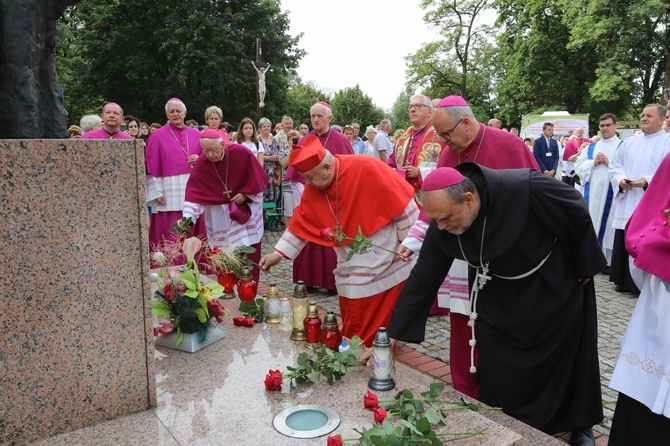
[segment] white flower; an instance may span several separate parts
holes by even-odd
[[[202,246],[202,242],[199,238],[195,237],[190,237],[184,241],[182,249],[188,260],[193,260],[196,253],[200,250]]]
[[[153,255],[153,260],[157,263],[161,264],[164,262],[165,258],[162,252],[155,252]]]
[[[151,281],[152,282],[156,283],[159,279],[159,275],[156,273],[151,273],[149,277]]]

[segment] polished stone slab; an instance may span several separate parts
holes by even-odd
[[[55,140],[0,140],[0,203],[3,241],[0,245],[0,275],[4,282],[0,295],[2,306],[0,313],[0,444],[21,444],[148,409],[155,404],[154,348],[151,327],[149,285],[146,279],[148,264],[147,232],[144,208],[144,151],[133,141]]]
[[[233,326],[232,317],[237,316],[239,299],[224,301],[225,306],[233,307],[224,322],[227,337],[193,354],[156,347],[157,392],[158,406],[154,411],[143,412],[142,417],[153,412],[179,445],[232,445],[241,444],[290,446],[299,445],[325,445],[326,437],[307,439],[296,439],[285,436],[274,429],[273,420],[276,414],[289,407],[300,404],[320,404],[334,409],[342,418],[340,426],[334,431],[346,438],[359,436],[353,429],[373,426],[373,413],[363,407],[363,396],[367,391],[368,373],[366,369],[351,372],[332,386],[323,381],[319,385],[303,383],[291,388],[285,380],[283,390],[279,392],[266,391],[263,382],[269,369],[285,370],[287,365],[294,365],[298,355],[305,350],[304,342],[290,341],[290,333],[279,331],[277,324],[260,323],[251,328]],[[510,418],[498,411],[487,410],[479,412],[448,412],[449,432],[471,432],[486,428],[485,434],[451,443],[457,445],[561,445],[559,441]],[[146,429],[124,431],[126,443],[114,441],[121,431],[117,420],[91,428],[92,438],[110,438],[105,444],[154,444],[142,442],[147,433],[164,433],[152,423],[147,423]],[[401,389],[408,388],[416,395],[427,390],[434,379],[402,364],[398,364],[395,378],[397,389],[387,392],[377,392],[380,398],[391,398]],[[67,444],[79,431],[38,444],[44,446]],[[447,386],[443,394],[445,399],[456,400],[463,395]],[[94,441],[84,441],[84,445],[101,444]]]

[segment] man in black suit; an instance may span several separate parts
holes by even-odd
[[[558,142],[552,138],[554,129],[554,125],[548,121],[543,124],[543,135],[536,139],[533,146],[533,154],[540,168],[546,175],[553,176],[555,175],[559,160],[559,155]]]

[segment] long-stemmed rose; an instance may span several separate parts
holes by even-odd
[[[456,410],[460,411],[471,410],[481,410],[482,406],[472,403],[464,398],[454,401],[437,399],[445,387],[444,383],[432,383],[429,391],[421,393],[422,398],[415,398],[409,390],[405,389],[399,392],[394,399],[386,400],[380,400],[377,395],[369,391],[364,396],[363,401],[364,407],[373,411],[373,416],[377,425],[369,429],[354,430],[360,434],[359,438],[343,438],[338,434],[328,436],[328,446],[341,446],[344,442],[356,441],[362,446],[371,446],[381,444],[409,444],[408,442],[419,444],[441,444],[471,437],[485,433],[486,428],[475,432],[455,433],[437,433],[434,428],[440,426],[447,426],[445,415],[446,411]],[[398,426],[394,426],[389,417],[399,417]],[[378,406],[382,403],[388,402],[393,403],[383,408]],[[454,406],[447,408],[441,406],[446,403]]]
[[[350,249],[348,253],[346,261],[351,260],[356,253],[361,253],[366,252],[368,248],[373,247],[386,251],[395,255],[399,255],[399,254],[382,246],[372,243],[371,239],[370,239],[363,234],[359,225],[359,230],[355,237],[351,237],[347,235],[340,229],[325,228],[320,231],[320,238],[327,241],[335,241],[339,247],[345,241],[352,241],[347,245]]]

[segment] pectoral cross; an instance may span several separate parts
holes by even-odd
[[[487,275],[489,270],[489,264],[488,262],[482,267],[482,271],[481,273],[477,273],[476,277],[478,284],[478,289],[482,289],[488,281],[492,279],[492,277]]]
[[[231,190],[227,189],[227,185],[226,188],[225,186],[223,192],[228,198],[229,199],[230,199],[230,195],[232,192]]]

